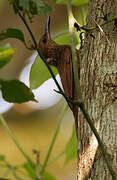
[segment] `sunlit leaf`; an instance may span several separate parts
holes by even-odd
[[[0,79],[0,88],[2,92],[2,95],[5,100],[9,102],[18,103],[22,103],[28,101],[37,101],[34,99],[34,95],[28,87],[22,82],[18,80],[4,80]]]
[[[83,5],[88,3],[89,0],[72,0],[72,5],[77,6]],[[66,4],[67,0],[54,0],[52,1],[58,4]]]
[[[0,41],[10,38],[14,38],[19,40],[23,42],[26,47],[26,42],[25,41],[23,32],[21,30],[12,28],[9,28],[1,32],[0,33]]]
[[[9,50],[0,51],[0,68],[1,68],[10,62],[12,58],[14,53],[15,53],[15,49],[7,49]]]
[[[9,63],[12,58],[15,51],[15,49],[11,49],[11,47],[9,43],[6,44],[2,46],[0,46],[0,68],[1,68],[7,64],[8,63]]]
[[[51,78],[51,75],[48,70],[44,63],[40,58],[41,57],[37,56],[35,61],[33,65],[32,66],[30,73],[30,88],[33,89],[37,88],[38,87],[43,83],[50,78]],[[52,70],[55,75],[58,73],[56,68],[54,67],[52,67]]]
[[[58,35],[54,38],[54,41],[59,44],[63,45],[67,44],[70,45],[70,40],[69,35],[70,37],[69,32],[65,32],[67,33],[62,33]],[[75,37],[75,43],[76,47],[80,46],[79,32],[76,32],[74,33]]]
[[[74,158],[78,157],[77,156],[77,140],[76,135],[75,128],[73,125],[73,129],[72,134],[65,148],[65,152],[66,156],[65,161],[65,165],[67,163]]]

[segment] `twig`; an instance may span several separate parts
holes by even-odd
[[[57,137],[61,124],[65,114],[67,112],[68,108],[68,106],[66,106],[61,114],[59,118],[58,123],[56,127],[55,131],[53,135],[53,137],[48,150],[47,154],[41,169],[40,174],[42,175],[45,169],[45,167],[46,167],[50,156],[54,145],[55,143],[55,141]]]
[[[97,26],[95,27],[91,27],[89,28],[85,26],[84,26],[79,27],[83,30],[88,31],[86,32],[92,31],[99,28]],[[105,23],[100,24],[100,27],[104,27],[103,26],[112,22],[116,20],[117,19],[116,15],[115,17],[108,19],[110,20],[103,22]]]
[[[100,25],[92,18],[99,30],[102,35],[103,36],[104,36],[107,41],[109,46],[111,46],[111,44],[108,38]]]
[[[47,166],[48,166],[54,162],[58,159],[65,154],[65,151],[62,151],[61,153],[55,156],[52,160],[48,161]]]

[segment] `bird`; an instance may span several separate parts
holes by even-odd
[[[50,32],[50,16],[49,16],[46,21],[44,29],[44,33],[42,35],[39,40],[38,47],[39,50],[46,61],[48,65],[51,65],[56,67],[60,76],[60,77],[65,95],[67,97],[70,99],[75,100],[77,100],[77,94],[76,94],[74,78],[73,72],[72,55],[71,46],[69,45],[62,45],[58,44],[53,40],[52,40]],[[73,113],[75,121],[76,131],[76,135],[78,139],[78,106],[73,104],[68,101],[67,102],[70,108]],[[79,50],[76,49],[76,53],[78,61],[78,76],[80,76],[80,67],[79,54]]]

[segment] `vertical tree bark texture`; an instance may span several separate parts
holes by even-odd
[[[81,87],[86,108],[92,118],[95,125],[105,146],[105,148],[108,154],[108,157],[116,173],[117,171],[117,27],[115,27],[114,22],[112,22],[102,27],[104,33],[101,32],[99,28],[91,33],[96,37],[92,38],[88,33],[85,39],[84,46],[81,53]],[[96,140],[88,125],[81,112],[79,114],[79,120],[80,148],[80,156],[78,168],[78,180],[88,179],[93,180],[111,180],[112,178],[101,153]],[[97,23],[100,24],[107,21],[99,17],[104,17],[103,12],[108,15],[107,17],[108,19],[112,17],[117,16],[117,0],[90,0],[89,5],[89,9],[87,19],[87,27],[96,27]]]

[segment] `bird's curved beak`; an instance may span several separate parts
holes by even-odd
[[[50,33],[50,16],[49,16],[46,21],[44,31],[45,35],[50,39],[51,38]]]

